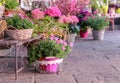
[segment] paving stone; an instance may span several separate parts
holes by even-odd
[[[89,37],[89,38],[82,39],[80,38],[76,38],[76,39],[73,49],[69,55],[64,59],[63,66],[63,70],[61,73],[45,74],[38,73],[33,66],[28,67],[18,74],[18,78],[15,82],[14,78],[14,74],[8,73],[0,73],[0,83],[120,83],[120,43],[120,32],[115,30],[116,31],[107,31],[105,35],[105,39],[102,41],[96,41],[92,40],[92,38],[91,33]],[[1,71],[9,71],[14,70],[14,58],[12,59],[2,59],[4,58],[0,59],[0,68],[2,68]]]
[[[71,75],[62,75],[54,76],[50,75],[46,76],[45,74],[45,76],[43,75],[41,76],[36,78],[36,82],[34,83],[41,83],[39,82],[46,83],[76,83],[76,82],[73,76]]]

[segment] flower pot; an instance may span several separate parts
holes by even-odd
[[[80,37],[83,38],[87,38],[88,36],[88,30],[85,32],[84,33],[81,29],[80,32]]]
[[[75,41],[76,33],[72,33],[74,34],[68,34],[67,41],[69,43],[74,43]]]
[[[9,9],[5,9],[5,16],[12,17],[13,17],[14,13],[15,15],[15,10]]]
[[[33,29],[24,29],[20,30],[7,30],[6,29],[5,34],[9,39],[16,40],[23,40],[30,39],[32,35]]]
[[[36,60],[36,67],[37,71],[39,71],[41,73],[54,73],[58,71],[59,70],[61,70],[57,68],[59,68],[59,63],[60,65],[63,61],[63,59],[59,59],[54,57],[47,57],[45,58],[40,60]]]
[[[104,38],[104,34],[105,30],[92,30],[93,39],[96,40],[103,40]]]
[[[4,11],[4,6],[0,6],[0,18],[2,18]]]

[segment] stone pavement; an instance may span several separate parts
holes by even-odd
[[[14,74],[10,73],[0,73],[0,83],[120,83],[120,31],[118,30],[116,31],[107,31],[105,35],[105,39],[102,41],[98,41],[92,40],[92,39],[91,35],[89,38],[85,39],[76,38],[75,45],[72,51],[69,56],[64,59],[63,67],[63,71],[61,73],[47,74],[41,74],[35,71],[35,69],[31,66],[32,67],[27,67],[26,69],[19,73],[19,76],[17,80],[14,80]],[[0,66],[3,66],[4,69],[4,67],[3,64],[8,66],[5,66],[8,71],[12,70],[14,68],[13,62],[14,64],[13,59],[0,59]],[[8,64],[7,63],[7,62],[12,62]]]

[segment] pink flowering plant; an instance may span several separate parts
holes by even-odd
[[[55,0],[55,2],[53,2],[53,5],[56,5],[60,10],[63,16],[64,15],[69,15],[67,14],[72,15],[77,15],[81,9],[82,9],[87,5],[89,4],[89,0]]]
[[[31,13],[34,19],[39,20],[44,18],[45,13],[38,8],[38,9],[31,10],[33,11]]]
[[[45,13],[48,15],[52,17],[57,17],[61,16],[61,12],[59,8],[55,6],[50,6],[50,7],[46,9]]]
[[[29,48],[29,61],[30,63],[35,61],[36,60],[41,59],[39,58],[53,57],[60,58],[64,58],[70,51],[70,47],[73,47],[73,44],[71,43],[69,44],[63,40],[59,38],[54,36],[55,35],[50,35],[50,37],[47,37],[43,36],[43,39],[38,42],[34,45],[33,44],[31,48]]]
[[[68,24],[69,33],[78,33],[79,31],[79,26],[78,28],[77,24],[79,21],[79,19],[74,15],[66,15],[68,16],[63,15],[59,17],[58,22],[66,24]]]
[[[79,23],[78,24],[81,28],[80,29],[84,32],[88,31],[87,30],[87,26],[89,26],[89,25],[88,21],[87,21],[89,17],[93,17],[93,16],[90,12],[86,11],[80,11],[79,15],[78,13]]]

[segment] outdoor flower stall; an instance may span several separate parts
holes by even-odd
[[[108,0],[104,0],[98,1],[100,0],[94,0],[94,2],[89,0],[52,0],[44,1],[38,0],[40,1],[28,0],[21,0],[21,3],[16,0],[0,0],[0,19],[5,22],[4,23],[3,25],[0,21],[0,38],[9,41],[9,40],[22,42],[23,43],[19,45],[24,45],[28,50],[28,58],[29,64],[34,63],[36,64],[35,68],[39,71],[42,72],[46,72],[53,73],[58,71],[59,70],[59,66],[63,61],[65,56],[69,54],[71,50],[74,45],[76,35],[82,37],[82,38],[86,38],[89,36],[88,31],[88,27],[92,29],[93,35],[93,39],[99,40],[103,40],[103,35],[102,38],[98,38],[101,34],[101,33],[105,34],[102,32],[97,33],[98,31],[96,30],[102,30],[106,29],[103,27],[108,26],[109,22],[109,20],[107,16],[108,8]],[[119,9],[115,11],[119,12]],[[17,64],[17,59],[16,62]]]

